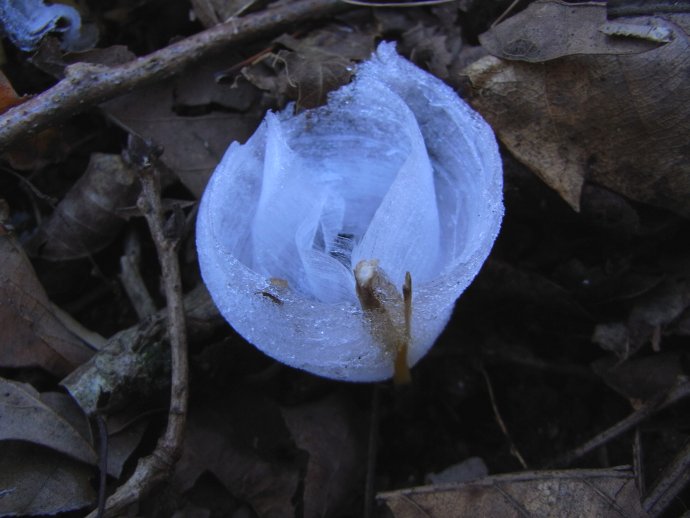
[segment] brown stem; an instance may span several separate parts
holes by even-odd
[[[158,253],[167,305],[167,313],[168,333],[171,351],[171,380],[170,403],[167,426],[154,451],[151,455],[140,460],[133,475],[108,499],[105,509],[105,516],[113,516],[120,513],[126,507],[148,493],[155,485],[167,479],[181,453],[183,443],[188,403],[188,373],[186,321],[182,295],[180,268],[178,258],[181,226],[170,228],[164,218],[160,189],[159,173],[154,165],[155,157],[150,153],[137,163],[142,185],[142,192],[138,205],[146,219]],[[139,140],[138,146],[147,145]],[[96,516],[92,512],[88,518]]]
[[[9,110],[0,117],[0,150],[6,148],[18,139],[41,130],[83,110],[124,93],[178,73],[186,67],[208,53],[238,42],[250,39],[292,23],[326,16],[349,6],[339,0],[298,0],[283,4],[279,7],[233,19],[124,64],[112,67],[85,63],[77,63],[68,67],[65,78],[49,89],[24,103]]]

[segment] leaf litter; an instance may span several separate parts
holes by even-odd
[[[182,254],[192,373],[191,409],[182,457],[169,484],[138,504],[144,515],[355,516],[391,513],[396,516],[455,516],[463,506],[501,515],[580,514],[643,516],[681,509],[689,498],[681,468],[688,463],[685,386],[690,315],[688,256],[687,84],[680,80],[687,66],[687,14],[660,9],[655,14],[620,6],[537,1],[489,29],[506,6],[471,1],[419,8],[357,9],[323,23],[316,20],[204,59],[174,78],[132,91],[51,135],[39,135],[3,155],[11,174],[1,176],[4,274],[0,289],[0,364],[3,384],[27,405],[4,406],[0,462],[0,515],[51,514],[94,507],[98,448],[86,416],[106,415],[108,423],[108,486],[112,491],[133,472],[135,461],[154,449],[169,384],[165,314],[159,312],[138,321],[131,310],[111,310],[118,299],[94,292],[93,284],[64,280],[60,289],[46,279],[84,264],[117,287],[126,233],[142,230],[137,205],[138,179],[121,164],[126,131],[143,136],[162,148],[164,195],[194,203],[228,143],[249,136],[265,111],[295,100],[298,110],[322,104],[329,91],[345,83],[379,39],[395,39],[406,56],[460,90],[491,123],[504,145],[506,221],[491,260],[459,303],[453,321],[426,360],[413,370],[413,386],[398,391],[382,386],[378,405],[369,386],[337,384],[284,368],[257,353],[222,323],[199,282],[194,255]],[[110,66],[134,58],[118,42],[146,53],[169,39],[203,30],[187,18],[143,1],[142,8],[91,12],[104,29],[102,47],[83,54],[65,54],[47,38],[32,61],[59,77],[66,63],[88,61]],[[14,91],[37,92],[41,88],[23,55],[9,50],[4,69],[11,81],[0,93],[0,111],[26,100]],[[66,326],[50,301],[69,307],[77,321],[98,313],[115,332],[98,353]],[[192,6],[204,26],[266,10],[266,2],[196,2]],[[143,289],[159,303],[159,270],[149,242],[143,239],[140,261]],[[523,471],[512,450],[517,449],[532,467],[565,460],[578,469]],[[176,201],[165,208],[191,221],[194,211]],[[156,12],[164,22],[145,35],[139,30]],[[47,208],[35,193],[46,189],[61,202]],[[21,247],[53,262],[29,261]],[[379,491],[379,509],[364,498]],[[70,396],[55,389],[60,380]]]

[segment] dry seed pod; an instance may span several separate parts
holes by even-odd
[[[265,353],[286,364],[331,378],[353,381],[377,381],[395,376],[404,379],[406,366],[414,365],[430,348],[447,323],[456,300],[476,275],[494,243],[503,214],[501,162],[493,132],[483,119],[442,82],[399,56],[393,44],[383,42],[371,59],[360,65],[352,83],[331,94],[326,106],[294,115],[291,107],[278,114],[270,113],[246,144],[233,143],[211,177],[201,202],[197,226],[197,247],[203,279],[222,314],[239,333]]]

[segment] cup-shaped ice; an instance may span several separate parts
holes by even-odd
[[[329,95],[328,105],[294,115],[291,107],[280,113],[269,113],[246,144],[232,143],[212,176],[200,204],[197,226],[197,247],[202,276],[219,310],[234,329],[263,352],[284,363],[329,378],[354,381],[379,381],[400,373],[424,356],[447,324],[456,300],[480,270],[498,233],[503,213],[501,162],[492,128],[445,84],[398,55],[393,44],[382,42],[370,59],[359,66],[352,82]]]

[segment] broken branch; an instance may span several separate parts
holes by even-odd
[[[339,0],[297,0],[273,9],[266,10],[240,18],[235,18],[172,44],[162,49],[117,66],[108,66],[84,63],[77,63],[67,67],[65,78],[49,89],[24,103],[9,110],[0,117],[0,149],[5,149],[16,140],[36,132],[70,116],[121,94],[176,74],[192,63],[198,61],[202,56],[231,44],[250,39],[292,23],[326,16],[349,6]]]
[[[113,516],[119,513],[128,505],[138,500],[149,492],[154,486],[168,477],[181,453],[188,406],[188,375],[186,322],[182,294],[180,268],[177,254],[180,241],[180,233],[174,228],[169,228],[164,219],[160,188],[159,174],[155,166],[155,150],[147,143],[133,136],[130,140],[130,155],[137,154],[134,161],[139,173],[142,185],[142,192],[138,205],[146,219],[158,253],[167,305],[167,317],[171,356],[171,378],[170,401],[167,427],[152,454],[140,460],[134,473],[106,502],[105,516]]]

